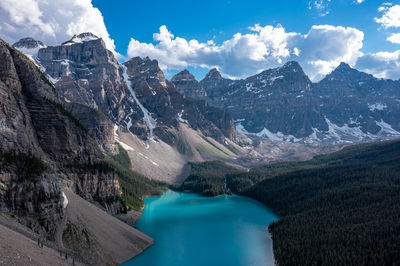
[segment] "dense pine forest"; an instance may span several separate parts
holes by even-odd
[[[226,192],[225,179],[227,175],[240,174],[244,171],[231,166],[227,165],[223,162],[219,161],[207,161],[209,162],[195,163],[190,163],[191,169],[191,173],[181,185],[176,187],[171,188],[183,191],[187,191],[201,194],[205,196],[215,196],[227,193]]]
[[[309,161],[299,162],[278,163],[250,169],[248,172],[229,169],[226,173],[221,165],[214,171],[219,174],[209,185],[205,182],[212,179],[202,177],[201,171],[191,176],[191,186],[196,188],[199,193],[199,187],[223,187],[225,179],[230,191],[257,199],[265,204],[281,217],[278,221],[270,225],[274,246],[275,259],[278,265],[400,265],[400,140],[378,143],[351,146],[333,154],[318,156]],[[194,186],[194,180],[201,180],[201,186]],[[214,172],[209,168],[207,173]],[[224,192],[220,189],[215,191]]]

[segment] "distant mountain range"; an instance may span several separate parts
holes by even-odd
[[[106,49],[103,40],[90,33],[82,33],[73,37],[59,46],[48,46],[29,37],[21,40],[13,45],[31,57],[52,82],[62,97],[67,108],[80,120],[87,121],[85,125],[106,149],[112,147],[115,137],[116,129],[130,132],[144,141],[153,140],[160,140],[173,147],[180,146],[182,132],[180,124],[185,124],[224,145],[226,141],[235,142],[237,133],[278,143],[289,143],[321,145],[354,143],[395,138],[400,136],[400,81],[378,79],[368,74],[356,70],[342,62],[334,71],[317,83],[311,82],[298,63],[293,61],[288,62],[281,67],[267,70],[245,79],[235,80],[223,78],[217,69],[212,69],[199,83],[189,71],[185,70],[174,76],[170,81],[166,79],[157,62],[148,58],[134,58],[120,65],[113,54]],[[77,105],[84,104],[103,113],[109,122],[103,121],[101,128],[84,117],[81,106],[77,112]]]
[[[303,143],[352,143],[400,137],[400,81],[378,79],[368,74],[358,71],[343,63],[318,83],[312,83],[298,63],[292,61],[285,64],[281,67],[267,70],[245,79],[233,80],[222,77],[218,70],[212,69],[202,81],[198,82],[186,70],[173,77],[172,81],[180,92],[188,97],[204,99],[212,105],[221,108],[233,115],[238,133],[243,133],[249,136],[256,136],[275,141],[283,141]]]

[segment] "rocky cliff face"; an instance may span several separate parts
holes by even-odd
[[[384,136],[397,135],[400,130],[400,82],[391,80],[378,79],[368,74],[353,69],[345,63],[341,63],[334,71],[318,83],[313,85],[313,94],[320,99],[321,112],[326,118],[328,124],[338,125],[343,128],[348,127],[354,131],[358,131],[359,138],[373,138],[378,135]]]
[[[59,46],[47,47],[38,50],[37,54],[34,58],[37,64],[42,67],[62,97],[63,102],[76,117],[83,123],[89,122],[86,116],[81,117],[82,105],[78,108],[76,104],[84,104],[103,113],[105,117],[118,126],[133,133],[144,140],[158,138],[171,145],[175,145],[176,138],[179,134],[179,123],[186,123],[196,130],[200,130],[207,136],[213,137],[223,143],[225,137],[234,140],[236,133],[232,118],[225,112],[210,107],[204,102],[183,97],[177,90],[173,83],[165,79],[157,61],[146,58],[133,58],[122,65],[119,65],[113,54],[106,49],[103,41],[90,33],[84,33],[75,36],[70,40]],[[113,150],[111,134],[107,123],[97,126],[94,120],[87,125],[91,134],[97,137],[99,142],[106,141],[103,147]]]
[[[63,198],[61,194],[62,182],[69,182],[75,191],[84,198],[97,200],[107,208],[117,210],[115,204],[120,194],[118,181],[116,175],[100,167],[104,158],[95,141],[89,135],[86,129],[71,115],[63,107],[54,87],[32,62],[32,61],[7,44],[0,40],[0,105],[0,210],[16,213],[22,217],[22,221],[37,232],[41,232],[52,239],[63,214]]]
[[[288,62],[283,67],[267,70],[243,80],[231,80],[223,78],[216,69],[211,70],[199,84],[205,89],[207,95],[206,100],[211,104],[221,108],[232,114],[235,120],[238,131],[251,136],[256,136],[277,141],[331,143],[371,141],[369,140],[391,138],[400,136],[399,118],[400,98],[400,81],[377,79],[370,75],[358,71],[343,63],[334,71],[318,83],[313,84],[304,73],[299,64],[295,62]],[[201,93],[197,98],[204,98]]]
[[[173,144],[177,135],[178,123],[186,123],[194,129],[199,130],[204,134],[213,138],[223,143],[225,136],[234,141],[236,135],[233,120],[228,113],[222,111],[217,108],[209,107],[206,102],[183,97],[177,90],[172,82],[166,80],[156,60],[150,60],[148,57],[143,59],[136,57],[125,63],[128,82],[133,90],[134,96],[143,106],[142,111],[146,116],[151,116],[154,121],[147,121],[148,127],[154,127],[154,134],[168,143]]]
[[[207,95],[204,89],[195,78],[188,70],[183,70],[174,76],[171,80],[174,84],[179,92],[186,97],[193,98],[205,98]]]

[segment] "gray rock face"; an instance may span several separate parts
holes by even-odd
[[[61,186],[62,180],[71,180],[77,193],[85,198],[97,200],[106,207],[116,202],[120,194],[118,181],[114,173],[92,169],[94,165],[99,164],[105,159],[97,144],[88,134],[85,128],[62,107],[61,102],[54,88],[47,79],[30,60],[7,44],[0,40],[0,108],[0,210],[17,213],[22,216],[21,222],[25,223],[37,232],[42,232],[50,238],[54,237],[57,226],[63,214],[62,207]]]
[[[319,82],[314,84],[307,77],[297,62],[288,62],[283,67],[267,70],[243,80],[231,80],[223,78],[216,69],[211,70],[199,84],[206,90],[208,103],[221,108],[232,114],[236,122],[237,127],[240,132],[250,135],[254,135],[280,141],[309,142],[355,142],[391,138],[400,136],[399,118],[400,98],[400,81],[377,79],[370,75],[358,71],[343,63],[334,71]],[[197,98],[203,98],[202,93]]]
[[[179,92],[186,97],[195,98],[205,98],[207,95],[204,89],[195,78],[188,70],[183,70],[174,76],[171,80],[174,84]]]
[[[92,108],[87,105],[80,103],[74,103],[65,103],[64,105],[67,110],[75,117],[79,120],[82,125],[87,129],[89,133],[94,139],[102,150],[110,152],[114,154],[118,153],[117,146],[115,143],[114,129],[114,125],[100,110]]]

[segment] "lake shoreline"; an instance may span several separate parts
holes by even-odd
[[[238,261],[248,261],[252,265],[273,265],[272,239],[268,230],[268,225],[279,218],[264,204],[251,198],[238,195],[226,195],[222,194],[215,197],[207,197],[197,194],[172,190],[168,190],[161,196],[150,197],[146,198],[146,207],[143,211],[142,218],[136,222],[137,229],[155,238],[155,245],[150,246],[146,251],[122,265],[173,265],[172,262],[188,265],[187,258],[199,256],[194,246],[199,246],[211,258],[226,264],[231,260],[230,265],[241,265]],[[198,263],[202,261],[207,264],[207,258],[198,258]],[[171,245],[170,239],[174,239],[175,244]],[[192,260],[190,265],[202,265],[196,264]],[[163,258],[160,262],[157,258]]]

